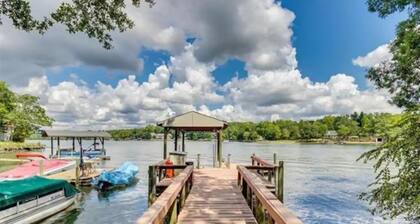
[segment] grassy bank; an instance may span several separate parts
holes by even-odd
[[[22,151],[22,150],[26,151],[39,150],[45,148],[43,147],[45,146],[38,142],[38,143],[17,142],[12,142],[6,141],[8,142],[0,142],[0,152],[3,151]]]

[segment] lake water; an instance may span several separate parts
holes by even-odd
[[[277,159],[285,161],[285,205],[297,215],[306,223],[367,223],[402,223],[402,220],[386,221],[371,215],[367,209],[366,203],[358,199],[358,194],[366,190],[367,185],[373,180],[373,172],[371,166],[355,160],[362,154],[373,146],[353,145],[285,144],[265,143],[247,143],[225,142],[223,146],[223,155],[231,154],[231,162],[239,164],[250,164],[250,157],[253,153],[272,162],[273,153],[277,153]],[[159,161],[162,156],[162,142],[156,141],[106,141],[107,154],[111,156],[111,160],[104,163],[105,167],[117,167],[125,161],[131,161],[138,165],[140,169],[138,176],[140,181],[135,185],[122,190],[115,191],[104,194],[90,189],[82,189],[82,196],[80,202],[71,208],[44,221],[43,223],[133,223],[139,218],[147,208],[147,173],[148,165]],[[189,159],[195,161],[197,153],[201,153],[201,165],[212,166],[213,150],[214,142],[186,142],[186,149]]]

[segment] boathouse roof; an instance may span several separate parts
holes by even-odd
[[[191,111],[177,116],[175,116],[167,119],[163,121],[157,123],[157,125],[166,128],[183,130],[184,131],[210,131],[223,129],[227,128],[228,124],[227,122],[207,115],[199,113],[195,111]]]
[[[79,138],[96,138],[94,137],[101,138],[111,138],[111,136],[108,132],[102,131],[77,131],[59,130],[43,130],[42,132],[42,136],[45,137],[61,137],[74,138],[72,137]]]

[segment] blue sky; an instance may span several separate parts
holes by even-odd
[[[352,59],[370,52],[380,45],[387,43],[394,37],[396,24],[407,16],[403,13],[396,14],[383,19],[379,18],[375,13],[368,12],[365,1],[345,0],[336,1],[318,0],[282,0],[281,5],[295,14],[295,19],[292,26],[293,34],[292,43],[297,52],[298,69],[305,76],[316,82],[324,82],[337,73],[343,73],[354,76],[357,83],[362,89],[366,88],[365,69],[352,64]],[[48,70],[49,80],[53,85],[66,80],[71,80],[70,74],[75,73],[90,85],[94,84],[99,81],[115,86],[118,81],[127,76],[127,72],[80,66],[62,68],[60,71]],[[143,82],[148,79],[148,75],[154,71],[159,65],[168,63],[170,59],[169,53],[165,51],[159,51],[143,48],[137,56],[144,61],[143,70],[136,74],[138,82]],[[246,77],[247,73],[244,62],[233,58],[221,64],[212,72],[216,81],[222,85],[235,76],[242,78]],[[194,39],[187,39],[191,43]]]
[[[112,34],[114,49],[104,50],[96,39],[89,38],[83,33],[69,35],[62,26],[56,25],[44,35],[16,30],[8,19],[0,28],[0,36],[4,44],[0,44],[0,78],[22,92],[38,96],[42,104],[56,121],[56,125],[82,127],[114,128],[142,125],[160,120],[172,115],[194,110],[231,121],[246,121],[288,119],[315,119],[326,115],[349,114],[362,111],[367,113],[382,112],[399,113],[399,109],[389,103],[389,94],[370,87],[364,77],[366,68],[391,59],[392,55],[386,46],[394,37],[396,25],[406,17],[403,12],[383,19],[368,11],[364,0],[285,0],[279,3],[272,0],[179,0],[173,1],[159,1],[153,8],[143,7],[127,10],[128,14],[137,25],[130,31]],[[37,15],[48,13],[58,6],[41,1],[31,0]]]

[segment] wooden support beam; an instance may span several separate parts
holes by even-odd
[[[74,153],[75,149],[75,137],[73,137],[72,140],[72,150]]]
[[[82,170],[83,164],[83,151],[82,142],[82,138],[78,138],[78,140],[80,151],[80,167]]]
[[[53,137],[51,137],[51,150],[50,148],[51,152],[50,157],[52,157],[54,153],[53,150],[54,152],[53,147]]]
[[[220,130],[218,131],[217,132],[217,151],[216,155],[217,155],[218,166],[219,168],[222,167],[222,131]]]
[[[106,155],[106,151],[104,146],[105,138],[100,138],[101,145],[102,147],[102,151],[103,155]]]
[[[182,131],[182,152],[185,152],[185,133],[186,132]]]
[[[93,147],[94,145],[94,150],[96,150],[96,142],[97,138],[95,137],[94,136],[94,140]]]
[[[60,158],[60,154],[61,152],[60,149],[61,151],[60,142],[60,137],[57,137],[57,153]]]
[[[167,157],[167,143],[168,129],[166,128],[164,128],[164,134],[163,145],[164,143],[163,148],[163,159],[165,160]]]
[[[178,146],[177,148],[178,142],[178,130],[175,129],[174,144],[174,151],[178,151],[177,150]]]

